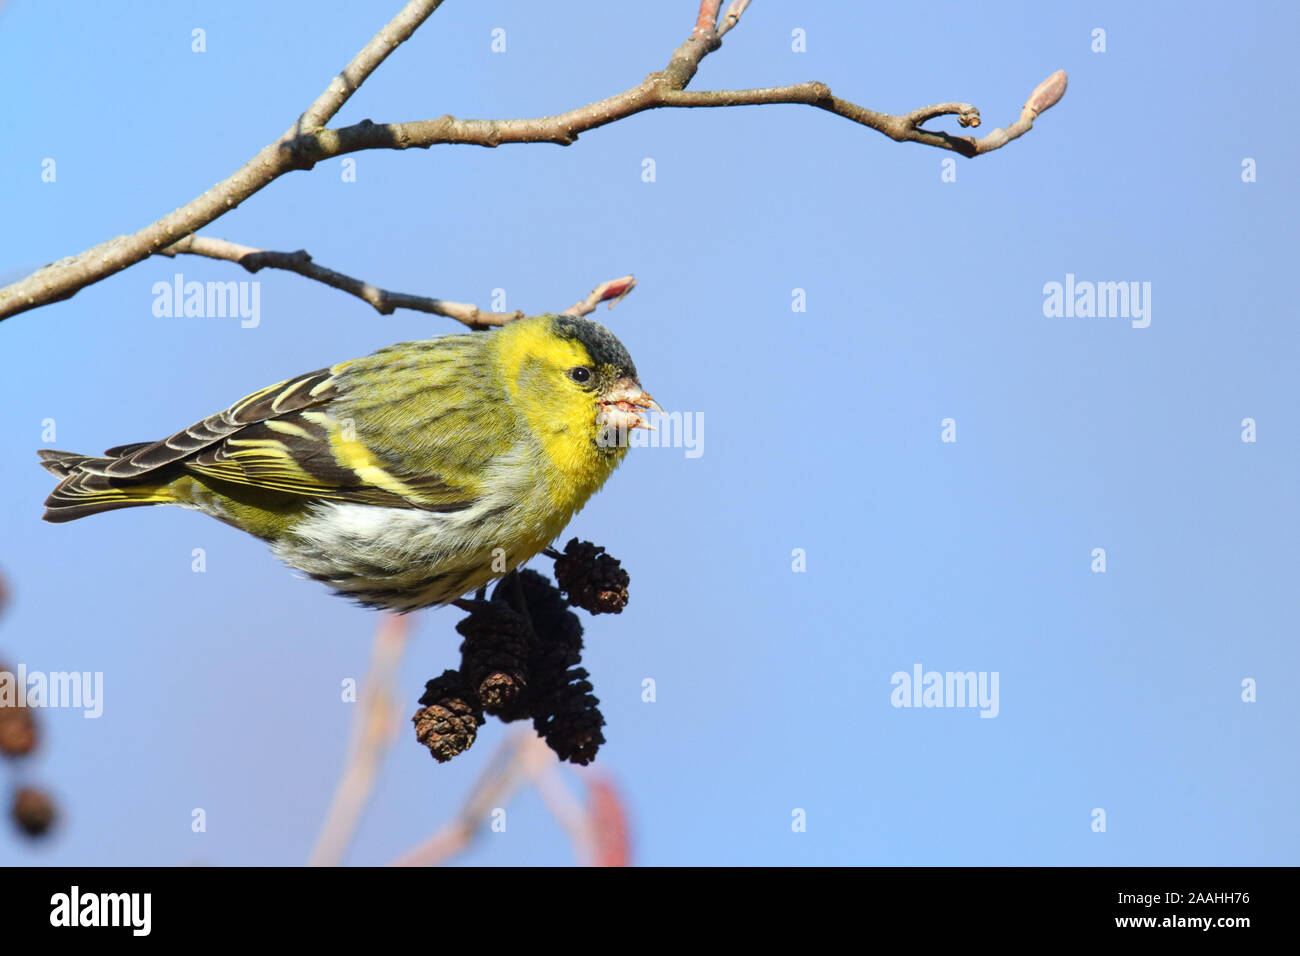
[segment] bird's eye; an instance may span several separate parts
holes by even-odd
[[[569,370],[570,377],[577,383],[585,383],[589,381],[591,377],[591,368],[580,366]]]

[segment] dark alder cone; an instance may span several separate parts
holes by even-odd
[[[533,570],[523,570],[519,577],[537,640],[531,664],[535,670],[540,665],[563,671],[579,662],[583,643],[583,630],[580,619],[570,609],[561,591],[543,575]]]
[[[457,623],[456,629],[464,638],[460,649],[462,656],[461,672],[478,696],[484,711],[508,720],[527,715],[519,712],[527,692],[530,631],[527,619],[510,607],[493,602],[484,604]]]
[[[560,591],[544,576],[534,571],[523,571],[519,577],[533,625],[533,636],[529,661],[531,680],[534,688],[532,716],[548,717],[550,712],[544,712],[546,698],[570,683],[569,669],[581,663],[583,628],[578,616],[572,612]]]
[[[534,726],[561,759],[585,765],[593,759],[604,738],[600,728],[604,725],[587,671],[580,667],[583,629],[578,616],[571,611],[559,589],[544,576],[534,571],[527,570],[520,573],[520,584],[528,604],[534,635],[530,658],[532,711]]]
[[[23,787],[16,791],[11,812],[14,820],[22,831],[29,836],[40,837],[50,829],[56,818],[55,804],[48,794],[35,788]]]
[[[575,668],[564,676],[563,682],[553,686],[534,698],[534,727],[561,759],[585,766],[595,757],[599,747],[606,741],[600,728],[606,723],[598,708],[598,699],[592,695],[593,686],[588,679],[589,673],[584,668]]]
[[[520,585],[531,616],[536,623],[540,619],[546,622],[552,622],[568,611],[568,602],[556,586],[544,575],[532,569],[521,569],[518,573]],[[493,600],[500,600],[501,589],[499,584],[498,589],[494,591]]]
[[[524,716],[520,708],[526,697],[527,686],[525,678],[520,672],[496,669],[487,674],[479,684],[478,693],[485,712],[509,722]]]
[[[419,738],[441,763],[469,747],[484,719],[484,710],[507,722],[531,717],[536,730],[562,759],[586,765],[605,741],[601,729],[605,723],[586,670],[580,667],[583,628],[560,589],[536,571],[524,570],[501,580],[493,590],[491,601],[474,603],[472,611],[455,626],[463,638],[461,671],[449,671],[429,682],[414,720]],[[607,609],[625,604],[627,576],[600,548],[585,544],[586,551],[574,560],[588,568],[588,578],[600,586],[593,592]],[[583,544],[574,539],[567,548],[570,553]]]
[[[554,568],[559,589],[566,593],[571,603],[593,614],[608,613],[620,613],[628,601],[629,575],[622,569],[619,561],[606,553],[604,548],[585,541],[581,541],[575,537],[566,544],[563,554],[555,560]]]
[[[441,763],[446,762],[471,747],[484,718],[478,701],[458,671],[446,670],[441,676],[427,682],[425,692],[419,700],[423,706],[413,717],[417,739],[428,748],[435,759]]]

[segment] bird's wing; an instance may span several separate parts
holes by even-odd
[[[199,475],[256,488],[314,498],[440,511],[458,510],[470,506],[476,496],[462,483],[451,482],[436,474],[408,475],[382,460],[352,434],[351,422],[331,415],[330,404],[337,394],[336,375],[326,368],[262,389],[220,412],[159,442],[120,446],[105,453],[113,459],[93,469],[106,477],[131,481],[156,481],[160,471],[179,469]]]
[[[231,482],[315,498],[438,511],[459,510],[471,506],[476,496],[465,486],[448,481],[438,475],[411,476],[383,461],[368,447],[349,434],[350,428],[323,409],[306,409],[250,425],[184,461],[188,471]]]
[[[108,478],[137,479],[172,464],[179,463],[199,452],[221,442],[246,427],[293,412],[326,404],[334,394],[334,375],[330,369],[322,369],[264,388],[245,397],[230,407],[160,441],[119,446],[106,451],[107,460],[88,470]]]

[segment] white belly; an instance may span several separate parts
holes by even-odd
[[[486,505],[481,503],[463,511],[446,513],[341,502],[323,502],[313,507],[311,515],[272,545],[273,552],[290,566],[365,605],[405,611],[444,603],[475,590],[533,555],[508,555],[500,549],[484,548],[480,542],[503,540],[484,526],[498,523],[484,518]]]

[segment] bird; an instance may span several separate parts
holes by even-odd
[[[623,344],[600,323],[570,314],[547,314],[513,321],[497,328],[406,342],[269,386],[162,440],[115,446],[97,457],[41,448],[41,465],[60,480],[45,502],[44,521],[60,523],[115,509],[162,504],[197,510],[264,540],[283,563],[363,606],[400,612],[447,604],[503,576],[548,547],[624,459],[632,429],[653,428],[648,413],[663,411],[641,385],[634,363]]]

